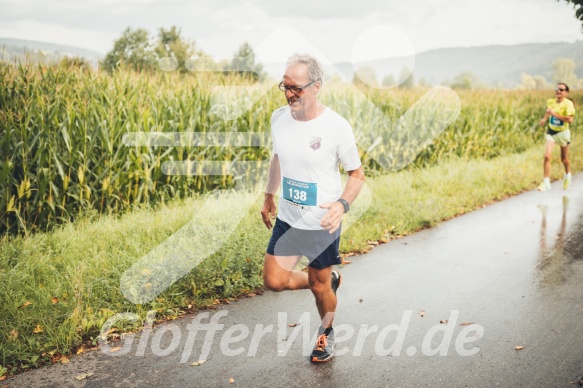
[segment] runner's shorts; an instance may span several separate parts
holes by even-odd
[[[309,266],[317,269],[321,269],[340,264],[341,260],[339,254],[340,228],[335,232],[331,234],[325,230],[306,230],[294,228],[285,222],[277,218],[273,230],[272,235],[267,248],[267,253],[274,256],[306,256],[309,261]]]
[[[546,139],[552,141],[553,141],[557,144],[562,147],[565,147],[569,145],[571,141],[570,136],[570,130],[566,130],[557,132],[558,131],[554,131],[548,127],[547,132]]]

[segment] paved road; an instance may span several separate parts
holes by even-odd
[[[573,187],[565,193],[556,182],[552,191],[544,193],[532,191],[446,222],[437,227],[378,247],[341,269],[345,281],[338,292],[339,308],[335,325],[339,341],[336,358],[328,364],[311,365],[302,350],[310,351],[318,320],[310,291],[275,293],[244,299],[209,312],[156,326],[150,334],[135,339],[127,354],[122,350],[107,354],[98,351],[72,358],[70,363],[36,370],[5,381],[10,386],[77,386],[98,387],[191,386],[195,387],[222,386],[266,387],[285,386],[411,387],[416,386],[449,387],[577,387],[571,383],[583,379],[583,175],[574,176]],[[75,377],[88,373],[94,374],[79,382]],[[190,365],[201,358],[207,361],[199,366]],[[207,325],[214,317],[216,325]]]

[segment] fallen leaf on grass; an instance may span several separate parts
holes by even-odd
[[[76,380],[80,381],[85,379],[94,375],[95,374],[91,372],[91,373],[82,374],[75,377]]]
[[[43,329],[41,325],[39,324],[38,323],[34,330],[33,328],[33,333],[37,334],[38,333],[42,333],[43,331]]]
[[[2,381],[6,379],[7,377],[5,374],[4,376],[0,376],[0,381]]]
[[[295,327],[301,324],[302,323],[292,323],[288,324],[288,327]]]
[[[52,355],[51,354],[50,361],[53,364],[60,363],[64,364],[68,364],[70,360],[66,356],[62,354],[57,353]]]
[[[201,365],[207,361],[205,360],[201,360],[191,363],[191,366],[197,366]]]
[[[235,380],[233,379],[235,378],[230,378],[229,381],[230,384],[233,384]]]
[[[420,317],[423,317],[421,318],[425,317],[426,313],[425,314],[425,310],[419,310],[419,313],[418,313]]]
[[[25,302],[25,303],[18,307],[19,308],[23,308],[28,306],[32,304],[32,302],[28,301]]]
[[[14,328],[10,333],[10,334],[9,338],[12,339],[16,339],[18,337],[19,333]]]
[[[102,339],[104,339],[104,341],[107,337],[108,336],[112,334],[113,333],[118,331],[118,329],[114,328],[113,328],[109,330],[103,334]]]
[[[520,345],[516,345],[518,346],[515,346],[515,350],[520,350],[524,349],[524,346]]]
[[[246,296],[251,297],[257,296],[256,295],[256,293],[252,292],[253,293],[250,293]]]
[[[448,320],[440,320],[440,322],[439,320],[440,324],[447,324],[448,322]]]
[[[474,324],[473,322],[463,322],[458,325],[460,326],[468,326]]]
[[[122,347],[119,346],[111,348],[109,352],[111,353],[119,351]]]
[[[59,303],[59,299],[56,297],[52,297],[51,301],[52,301],[53,304],[55,304]]]
[[[76,354],[81,354],[85,352],[85,348],[83,346],[79,348],[78,348],[76,352]]]

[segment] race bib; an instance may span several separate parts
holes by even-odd
[[[554,126],[563,126],[564,122],[561,120],[553,116],[551,116],[550,119],[550,124]]]
[[[303,206],[316,206],[317,202],[317,183],[304,182],[295,180],[289,178],[283,177],[283,198],[288,201]]]

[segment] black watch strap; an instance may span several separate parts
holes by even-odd
[[[350,209],[350,207],[349,202],[342,198],[340,198],[336,201],[339,202],[344,206],[344,213],[347,213]]]

